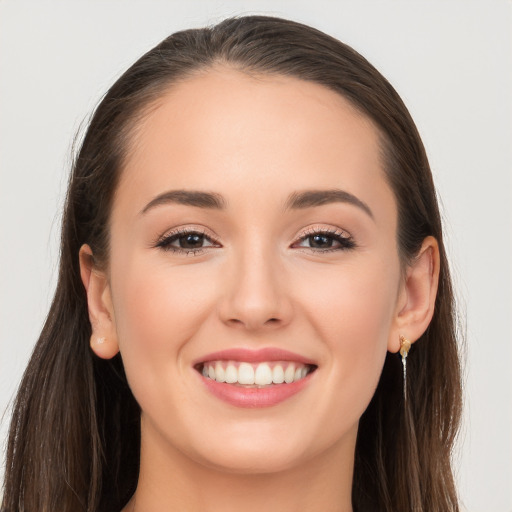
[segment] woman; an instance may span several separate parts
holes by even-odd
[[[452,307],[453,300],[434,187],[423,145],[405,106],[389,83],[355,51],[315,29],[277,18],[253,16],[227,20],[212,28],[175,33],[141,58],[113,85],[95,112],[74,165],[64,215],[59,283],[49,316],[20,387],[10,431],[3,510],[125,510],[293,510],[354,511],[458,510],[449,456],[460,417],[460,377]]]

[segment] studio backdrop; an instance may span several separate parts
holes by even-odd
[[[166,36],[177,30],[213,23],[231,15],[261,13],[286,17],[314,26],[345,41],[369,59],[394,85],[410,110],[425,143],[440,196],[451,263],[457,290],[461,333],[465,339],[465,416],[455,457],[460,495],[467,512],[512,512],[512,142],[512,2],[505,0],[412,0],[317,0],[313,1],[243,0],[94,1],[2,0],[0,6],[0,402],[2,445],[7,433],[10,403],[48,310],[56,282],[60,217],[71,159],[73,138],[108,87],[132,62]]]

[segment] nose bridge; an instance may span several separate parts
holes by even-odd
[[[230,285],[224,298],[221,312],[223,320],[231,324],[242,325],[252,330],[265,326],[275,325],[282,325],[288,321],[291,313],[291,308],[284,284],[279,251],[269,240],[247,236],[243,244],[234,248],[228,272],[231,274],[229,279]]]

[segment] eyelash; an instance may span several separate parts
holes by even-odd
[[[190,228],[181,228],[166,234],[159,239],[155,245],[163,250],[186,255],[192,255],[196,256],[204,252],[204,250],[211,246],[189,249],[179,247],[175,247],[170,244],[186,236],[197,235],[211,242],[213,247],[216,246],[220,246],[219,242],[213,236],[206,234],[205,230]]]
[[[201,254],[210,247],[220,247],[219,241],[210,235],[206,234],[204,230],[189,228],[182,228],[166,234],[157,240],[155,246],[165,251],[169,251],[186,255],[192,255],[196,256]],[[339,229],[309,228],[297,241],[292,244],[291,248],[299,248],[304,251],[317,254],[322,253],[341,251],[353,249],[356,245],[352,237],[344,231]],[[200,236],[203,240],[207,240],[212,244],[209,246],[189,249],[172,246],[171,244],[187,236],[192,236],[195,235]],[[338,247],[321,248],[303,247],[297,244],[301,243],[315,236],[324,237],[337,243]]]
[[[296,244],[304,241],[314,236],[318,236],[327,238],[339,244],[338,247],[333,247],[321,249],[317,248],[317,249],[310,247],[302,247],[303,250],[314,253],[323,253],[341,251],[353,249],[356,245],[352,237],[346,232],[340,229],[329,229],[312,227],[302,234],[298,241],[293,243],[292,247],[296,246]]]

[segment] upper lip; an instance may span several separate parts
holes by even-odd
[[[257,349],[257,350],[245,348],[231,348],[210,353],[194,361],[193,365],[204,363],[210,361],[226,360],[248,362],[285,361],[299,362],[304,364],[313,365],[317,364],[311,359],[290,351],[284,349],[271,347]]]

